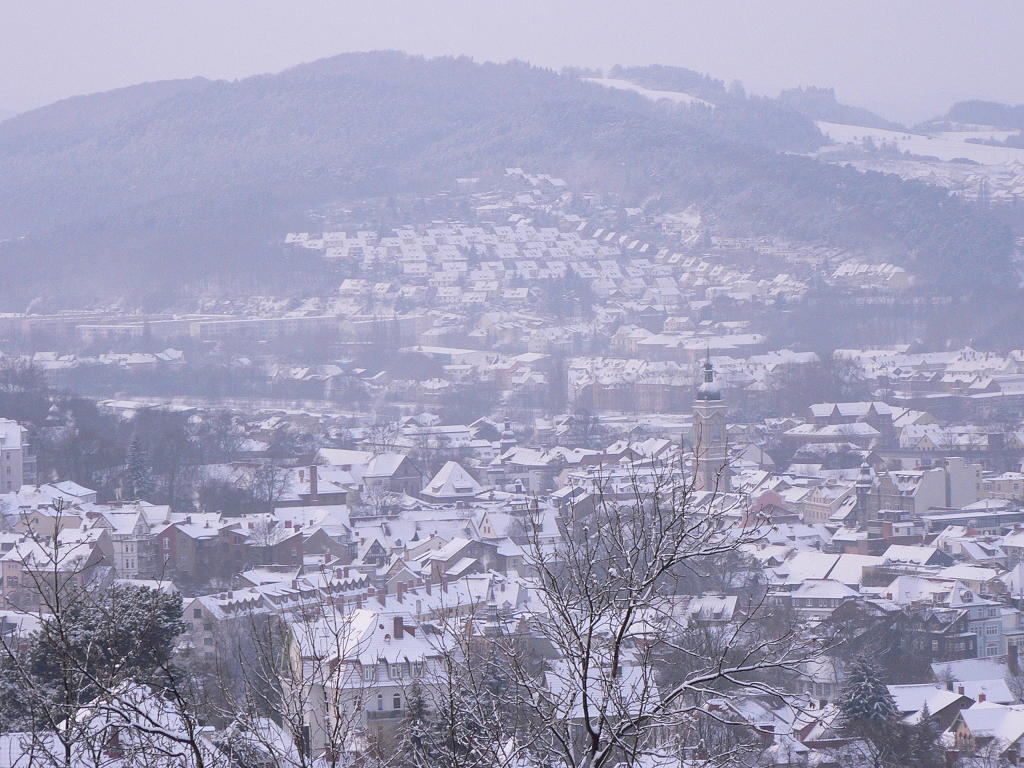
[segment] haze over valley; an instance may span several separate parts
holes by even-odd
[[[646,3],[628,12],[612,3],[395,3],[134,3],[100,0],[93,6],[13,8],[0,40],[0,124],[0,768],[993,768],[1020,765],[1024,742],[1024,98],[1014,74],[1022,15],[1016,4],[902,3]]]

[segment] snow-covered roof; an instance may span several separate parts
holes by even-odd
[[[454,461],[448,461],[426,485],[422,491],[423,495],[431,498],[442,499],[472,498],[483,491],[483,487],[458,463]]]

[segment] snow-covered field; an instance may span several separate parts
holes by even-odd
[[[1024,163],[1024,149],[991,146],[967,143],[965,138],[990,136],[993,132],[957,132],[933,135],[928,135],[861,126],[847,125],[817,120],[818,128],[832,140],[840,143],[859,144],[869,136],[877,143],[895,143],[900,150],[923,156],[933,156],[946,161],[956,158],[966,158],[985,165],[1001,165],[1015,163]]]
[[[1002,141],[1017,133],[1016,131],[992,129],[974,129],[968,130],[947,131],[933,134],[942,138],[947,138],[952,140],[965,141],[969,139],[976,139]]]
[[[685,93],[672,91],[648,89],[626,80],[613,78],[587,78],[587,81],[611,88],[633,91],[653,101],[667,100],[675,103],[688,105],[699,104],[707,106],[715,106],[709,102]]]

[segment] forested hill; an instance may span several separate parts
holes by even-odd
[[[1024,130],[1024,104],[1012,105],[997,102],[977,100],[956,102],[943,118],[938,118],[936,122],[944,121],[989,126],[1010,130]]]
[[[808,118],[786,107],[732,93],[729,108],[676,107],[519,63],[476,64],[467,59],[422,59],[395,53],[345,54],[282,72],[233,82],[194,80],[153,83],[68,100],[0,122],[0,259],[5,277],[0,309],[19,309],[37,295],[80,303],[116,295],[145,296],[152,307],[179,289],[268,288],[276,278],[273,244],[298,212],[328,201],[359,196],[446,188],[454,179],[515,165],[561,175],[580,188],[609,190],[665,207],[696,203],[734,231],[787,234],[830,242],[881,246],[948,286],[982,288],[1003,278],[1010,242],[1008,234],[931,188],[826,165],[801,155],[825,141]]]
[[[802,87],[782,91],[778,98],[779,102],[815,120],[822,120],[853,125],[874,127],[890,130],[905,130],[904,126],[886,119],[867,109],[844,104],[838,101],[833,88]]]

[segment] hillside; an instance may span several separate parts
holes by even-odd
[[[1009,130],[1024,130],[1024,105],[1012,105],[989,101],[972,100],[959,102],[953,105],[944,117],[937,119],[941,121],[988,126]]]
[[[834,88],[804,87],[785,90],[780,93],[777,101],[814,120],[819,120],[891,130],[901,130],[904,126],[888,120],[865,108],[848,105],[837,101]]]
[[[282,278],[275,243],[284,227],[311,207],[338,199],[445,188],[455,178],[517,165],[558,174],[584,189],[606,189],[662,208],[695,203],[736,232],[777,233],[835,243],[877,246],[945,286],[984,288],[1001,280],[1010,246],[1009,234],[927,186],[825,165],[802,155],[826,141],[807,117],[774,102],[706,87],[717,98],[715,108],[672,106],[519,63],[479,65],[467,59],[422,59],[395,53],[346,54],[278,73],[232,82],[194,80],[151,83],[65,101],[0,122],[0,257],[12,277],[0,298],[0,310],[21,308],[37,295],[79,304],[120,295],[156,308],[180,291],[276,290]]]

